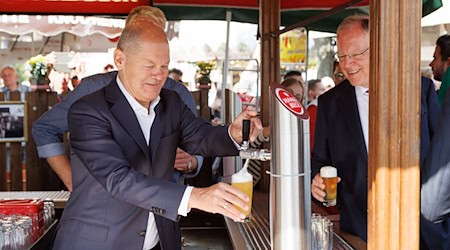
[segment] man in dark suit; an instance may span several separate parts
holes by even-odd
[[[80,99],[70,107],[68,119],[72,147],[75,154],[71,159],[72,166],[73,191],[61,219],[53,249],[181,249],[180,230],[176,224],[180,215],[186,215],[191,208],[222,214],[235,220],[240,220],[245,217],[232,204],[247,210],[245,202],[249,198],[242,192],[223,182],[206,188],[187,187],[183,185],[169,182],[173,169],[177,145],[188,153],[206,156],[215,156],[238,155],[236,143],[242,142],[242,119],[252,119],[251,139],[255,138],[262,127],[255,111],[248,111],[241,113],[230,127],[214,127],[202,119],[195,116],[174,92],[162,88],[167,77],[170,58],[167,39],[162,29],[145,19],[139,19],[126,26],[119,40],[114,56],[114,61],[119,72],[117,77],[104,88]]]
[[[61,143],[61,139],[68,130],[67,118],[69,109],[72,104],[81,97],[92,93],[104,87],[112,81],[117,75],[117,71],[112,71],[107,73],[94,75],[84,78],[79,86],[72,91],[63,99],[44,114],[33,124],[32,134],[37,146],[37,150],[39,157],[46,158],[50,166],[63,182],[69,191],[72,191],[72,187],[71,168],[69,160],[66,154],[64,145]],[[178,182],[185,178],[195,177],[199,172],[203,162],[203,158],[199,156],[191,156],[179,149],[178,148],[174,168],[178,170],[173,173],[172,180]],[[136,19],[147,19],[163,30],[166,26],[166,19],[163,12],[159,8],[148,6],[139,6],[131,10],[126,20],[126,24]],[[180,95],[181,98],[192,111],[196,115],[196,106],[192,95],[186,87],[168,77],[163,87],[172,90]]]
[[[367,208],[368,144],[368,110],[369,96],[368,92],[369,84],[369,20],[367,16],[352,16],[345,19],[338,27],[337,34],[338,56],[341,68],[347,79],[337,86],[319,97],[314,148],[312,152],[312,173],[314,177],[311,188],[313,197],[322,202],[325,195],[323,180],[318,173],[321,167],[327,165],[335,166],[338,170],[338,175],[341,179],[338,189],[338,204],[340,212],[340,228],[367,240]],[[440,110],[437,97],[431,80],[422,77],[421,89],[421,132],[420,161],[422,165],[427,152]],[[421,218],[421,235],[423,248],[436,249],[444,249],[448,238],[446,234],[447,225],[435,225]]]

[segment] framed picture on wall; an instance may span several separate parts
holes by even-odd
[[[27,141],[27,111],[26,102],[14,101],[0,101],[0,142],[22,142]]]

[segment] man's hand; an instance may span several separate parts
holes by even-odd
[[[323,202],[326,195],[325,190],[325,185],[323,179],[318,172],[313,179],[312,181],[311,188],[311,192],[313,197],[317,200],[321,202]],[[341,180],[342,179],[338,177],[338,184]]]
[[[186,173],[194,172],[198,165],[197,160],[195,157],[190,155],[181,149],[177,148],[175,161],[174,168],[179,171]]]
[[[250,126],[250,141],[252,142],[255,140],[262,129],[262,125],[261,121],[257,116],[257,112],[253,110],[245,110],[239,114],[230,126],[230,131],[232,138],[237,142],[235,143],[241,144],[242,142],[242,124],[244,119],[247,119],[251,121]]]
[[[243,210],[247,211],[249,208],[246,202],[250,199],[247,195],[240,190],[233,187],[225,183],[221,182],[212,186],[204,188],[193,188],[189,201],[188,208],[196,208],[207,212],[214,213],[218,213],[228,217],[235,221],[239,221],[244,220],[246,216],[240,212],[238,210],[234,205],[240,206]]]

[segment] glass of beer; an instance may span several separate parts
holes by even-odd
[[[235,205],[234,205],[239,211],[245,215],[246,215],[246,218],[240,222],[248,222],[250,219],[251,210],[252,204],[253,182],[253,178],[251,174],[245,169],[242,169],[246,171],[241,171],[232,175],[231,180],[232,186],[237,188],[244,192],[249,198],[249,200],[247,203],[249,209],[246,211]]]
[[[325,187],[325,191],[326,195],[324,199],[323,205],[327,207],[334,206],[336,205],[337,191],[337,170],[335,167],[329,166],[325,166],[320,169],[320,176],[323,178]]]

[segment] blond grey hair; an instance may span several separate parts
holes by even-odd
[[[340,23],[337,29],[337,34],[344,28],[349,25],[354,24],[359,24],[364,31],[369,32],[369,16],[364,14],[357,14],[346,17],[341,23]]]
[[[165,29],[167,20],[163,12],[158,8],[150,6],[139,6],[134,8],[130,11],[130,12],[126,20],[125,26],[126,26],[138,19],[147,19],[151,21],[157,26],[161,28],[163,30]]]

